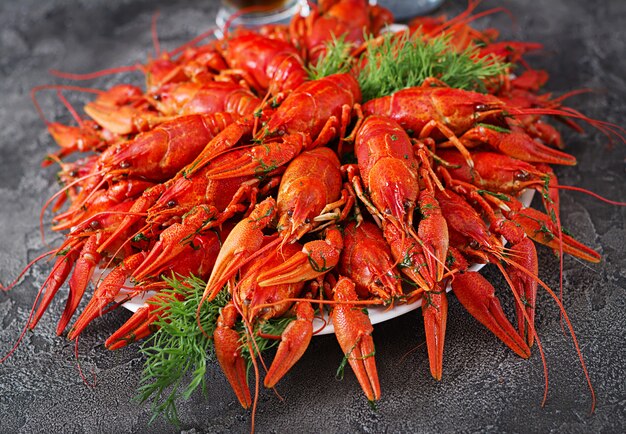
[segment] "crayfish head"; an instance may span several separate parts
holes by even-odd
[[[305,192],[299,196],[293,204],[289,208],[281,210],[278,225],[278,230],[284,239],[294,241],[299,239],[313,228],[313,220],[319,211],[318,210],[316,204],[319,203],[320,196],[314,190]]]

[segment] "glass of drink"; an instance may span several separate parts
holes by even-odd
[[[281,24],[288,23],[292,16],[299,12],[302,8],[303,12],[308,9],[306,0],[222,0],[222,6],[218,12],[216,19],[216,23],[220,31],[224,32],[227,26],[231,30],[237,27],[241,27],[254,28],[269,24]]]

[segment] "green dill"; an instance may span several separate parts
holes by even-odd
[[[489,124],[483,123],[479,123],[475,126],[482,127],[498,132],[503,133],[509,133],[512,131],[511,130],[507,128]]]
[[[351,357],[356,360],[364,360],[371,357],[375,357],[375,350],[368,354],[363,355],[359,357],[357,356],[351,356],[354,351],[361,342],[362,336],[357,339],[355,343],[344,356],[336,372],[335,376],[337,380],[343,380],[345,368],[346,365],[349,361]]]
[[[71,248],[69,246],[68,248],[61,250],[57,251],[55,254],[55,256],[65,256],[70,252]]]
[[[162,292],[163,296],[156,303],[160,309],[167,309],[167,315],[163,315],[154,325],[159,329],[143,343],[140,350],[146,359],[136,399],[142,402],[151,401],[152,421],[160,414],[176,424],[178,420],[176,402],[179,398],[188,399],[199,386],[205,393],[206,389],[205,375],[207,360],[214,360],[213,343],[197,326],[196,311],[205,287],[205,282],[192,276],[183,280],[165,279],[170,287]],[[213,301],[203,303],[200,313],[200,321],[206,334],[212,337],[220,310],[230,299],[226,291],[221,291]]]
[[[356,347],[360,341],[360,337],[357,341],[349,350],[344,356],[336,372],[335,377],[336,379],[341,381],[344,377],[345,367],[349,360],[350,355]]]
[[[486,92],[485,81],[503,74],[508,66],[491,58],[479,58],[477,47],[471,46],[461,52],[455,51],[450,41],[450,36],[446,35],[426,39],[417,34],[404,33],[399,36],[391,33],[386,33],[379,44],[370,38],[363,56],[367,59],[364,67],[360,72],[358,80],[362,90],[364,101],[388,95],[405,88],[422,85],[426,79],[434,79],[451,87],[482,92]]]
[[[332,40],[326,43],[326,49],[325,53],[318,61],[315,65],[310,65],[307,69],[308,76],[312,80],[320,79],[333,74],[349,72],[353,66],[356,60],[351,55],[351,51],[354,46],[350,43],[345,41],[345,35],[338,38],[332,36]]]
[[[146,235],[141,232],[140,232],[136,234],[132,239],[133,242],[148,241],[149,241],[149,239]]]
[[[319,272],[322,273],[328,271],[331,267],[328,266],[326,259],[324,255],[320,253],[321,258],[322,260],[322,264],[319,264],[315,259],[309,251],[308,256],[308,260],[312,268],[315,272]]]
[[[538,234],[541,233],[547,241],[550,241],[556,237],[549,227],[543,223],[540,224],[540,229],[536,230],[534,234]]]
[[[412,268],[414,264],[413,265],[413,260],[411,257],[410,252],[416,244],[412,244],[406,251],[405,255],[404,256],[397,266],[401,269],[404,268]]]
[[[511,199],[505,194],[490,191],[488,190],[481,189],[477,190],[477,193],[481,195],[489,195],[494,197],[504,202],[510,202]]]
[[[534,307],[532,304],[525,296],[521,295],[520,296],[520,300],[523,306],[527,307],[528,308],[534,309]]]
[[[141,403],[150,401],[152,413],[151,422],[160,415],[174,423],[178,423],[177,402],[182,399],[187,401],[198,388],[205,394],[207,385],[205,376],[208,362],[215,361],[214,344],[212,338],[221,310],[230,300],[230,294],[225,290],[221,291],[213,301],[203,303],[200,313],[200,322],[204,333],[198,326],[196,315],[197,308],[202,298],[206,283],[197,277],[192,277],[164,279],[170,288],[163,290],[153,303],[158,306],[158,310],[167,310],[167,314],[163,316],[154,323],[155,333],[143,343],[140,351],[146,359],[136,399]],[[249,334],[241,320],[237,321],[234,328],[241,336],[241,354],[247,362],[248,370],[253,365],[249,348],[252,347],[255,356],[277,345],[281,340],[274,338],[280,336],[289,323],[294,320],[294,316],[284,316],[260,322],[254,327],[254,345],[248,345]]]

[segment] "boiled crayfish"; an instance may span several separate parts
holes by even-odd
[[[363,102],[358,68],[379,59],[353,58],[345,71],[310,80],[307,68],[324,61],[332,39],[341,35],[350,56],[363,52],[366,45],[379,43],[382,26],[393,21],[389,12],[364,0],[322,0],[308,17],[296,17],[289,26],[264,27],[258,32],[241,30],[220,40],[167,53],[140,68],[146,73],[146,92],[132,85],[117,85],[106,91],[92,90],[98,97],[84,107],[89,120],[77,118],[77,127],[48,121],[46,125],[61,149],[50,157],[60,165],[63,188],[54,198],[54,230],[68,231],[63,245],[45,254],[57,259],[38,294],[27,327],[34,328],[65,281],[69,281],[69,298],[56,332],[61,335],[71,321],[97,267],[112,269],[97,284],[89,303],[69,330],[68,338],[75,339],[97,318],[130,297],[152,290],[157,293],[105,342],[110,350],[150,336],[159,320],[168,319],[168,278],[194,275],[207,282],[197,312],[226,290],[229,300],[211,327],[217,359],[243,407],[252,406],[244,352],[257,370],[256,338],[281,341],[263,383],[273,388],[304,353],[314,333],[313,319],[328,313],[341,348],[369,401],[379,400],[381,393],[375,362],[372,323],[363,307],[421,301],[431,373],[438,380],[442,378],[449,284],[464,308],[517,354],[527,359],[538,337],[534,325],[538,286],[552,292],[539,278],[535,242],[595,263],[601,256],[560,229],[558,182],[549,164],[575,165],[576,159],[562,150],[563,139],[545,118],[554,114],[578,130],[575,120],[584,120],[623,139],[620,128],[587,118],[562,106],[562,100],[539,92],[548,75],[519,63],[514,80],[509,73],[525,52],[541,48],[537,44],[498,42],[495,29],[480,32],[468,26],[475,1],[465,13],[451,20],[428,18],[414,20],[407,32],[426,43],[446,32],[452,50],[465,51],[472,41],[482,41],[476,58],[510,62],[502,72],[479,83],[484,92],[450,87],[431,76],[423,83]],[[509,322],[490,282],[469,267],[470,263],[494,263],[502,272],[516,300],[517,328]],[[523,207],[518,198],[526,188],[541,191],[545,212]],[[260,330],[263,324],[277,318],[291,319],[281,332],[270,336]],[[71,153],[89,151],[93,154],[69,163],[60,160]],[[73,86],[41,86],[35,93],[48,89],[85,91]],[[127,296],[121,296],[129,278],[133,285]]]

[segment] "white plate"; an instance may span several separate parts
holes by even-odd
[[[369,316],[372,324],[376,324],[385,321],[389,320],[414,310],[421,306],[421,299],[411,304],[403,304],[395,305],[391,308],[383,307],[368,307]],[[133,312],[137,311],[141,307],[146,305],[145,301],[156,293],[152,291],[148,291],[131,299],[123,304],[125,308]],[[313,324],[316,335],[322,335],[334,333],[334,327],[327,314],[328,313],[324,313],[324,318],[326,326],[320,318],[315,318]],[[525,207],[529,207],[533,198],[535,190],[527,190],[520,196],[520,200]],[[123,301],[126,297],[129,291],[124,290],[116,297],[116,301]],[[472,271],[479,271],[485,264],[474,264],[468,269]],[[445,290],[450,292],[451,288],[449,284]],[[102,277],[100,273],[94,273],[94,276]],[[125,284],[132,286],[128,280]]]

